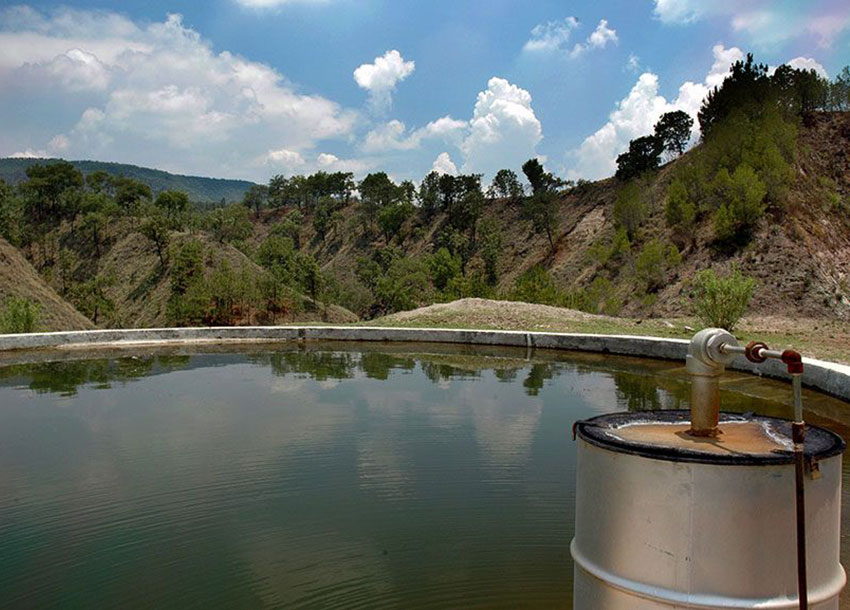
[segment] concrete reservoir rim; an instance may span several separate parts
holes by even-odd
[[[299,340],[456,343],[474,345],[503,346],[581,351],[670,360],[685,360],[689,340],[648,336],[496,330],[339,326],[241,326],[237,327],[194,327],[135,329],[108,329],[0,335],[0,351],[82,347],[130,347],[141,344],[156,345],[205,343],[256,342]],[[804,358],[805,372],[803,379],[804,385],[850,402],[850,366],[808,358]],[[770,361],[757,365],[738,355],[728,368],[787,381],[789,375],[780,361]]]

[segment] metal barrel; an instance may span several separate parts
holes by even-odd
[[[575,563],[574,606],[576,610],[647,610],[679,608],[728,609],[734,608],[793,609],[798,607],[795,535],[795,470],[789,422],[773,418],[720,414],[720,439],[688,439],[689,412],[665,411],[653,413],[627,413],[602,416],[577,424],[578,441],[576,531],[570,550]],[[842,439],[824,428],[807,428],[805,501],[809,608],[816,610],[836,609],[846,577],[839,560]]]

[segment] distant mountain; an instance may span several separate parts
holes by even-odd
[[[240,201],[245,193],[254,183],[243,180],[213,178],[173,174],[160,170],[119,163],[83,160],[70,162],[85,175],[95,171],[104,171],[112,175],[130,177],[145,183],[156,193],[165,190],[177,190],[186,192],[191,200],[200,203],[219,203],[223,199],[227,202]],[[57,162],[61,159],[29,158],[1,158],[0,163],[0,178],[11,184],[16,184],[26,179],[26,169],[35,164],[47,164]]]

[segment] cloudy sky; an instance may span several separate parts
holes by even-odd
[[[759,61],[775,66],[786,62],[834,76],[850,59],[850,4],[845,0],[604,0],[577,2],[558,0],[428,0],[213,0],[185,2],[176,0],[70,1],[64,4],[40,2],[0,7],[0,156],[46,156],[126,162],[182,173],[267,181],[271,175],[343,170],[363,174],[383,169],[397,179],[419,179],[429,171],[492,173],[505,166],[516,170],[533,155],[563,177],[594,179],[613,174],[614,160],[633,137],[647,134],[661,113],[678,107],[694,115],[705,93],[723,79],[730,63],[751,50]]]

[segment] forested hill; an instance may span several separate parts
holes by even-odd
[[[241,201],[245,193],[254,184],[248,181],[173,174],[165,171],[128,164],[86,160],[69,162],[85,175],[97,171],[101,171],[113,176],[123,176],[140,181],[148,185],[155,194],[167,190],[181,191],[187,194],[190,200],[197,203],[219,203],[223,200],[230,202]],[[0,178],[10,184],[15,185],[27,179],[26,170],[31,165],[56,163],[61,159],[22,158],[1,158],[0,163]]]
[[[694,119],[679,110],[663,114],[650,133],[634,139],[617,159],[617,175],[597,182],[564,181],[546,171],[538,159],[498,171],[488,187],[479,175],[426,174],[417,186],[410,180],[397,184],[384,172],[372,172],[359,181],[345,172],[272,177],[266,185],[252,185],[240,202],[198,209],[184,193],[171,189],[157,194],[132,176],[116,179],[66,163],[29,167],[27,179],[12,187],[0,180],[0,233],[52,290],[99,326],[273,324],[312,320],[332,322],[373,318],[442,301],[473,297],[563,306],[589,313],[633,318],[690,316],[715,293],[748,307],[751,314],[789,319],[850,321],[850,67],[831,83],[814,73],[783,66],[773,71],[749,57],[733,65],[729,77],[705,99],[698,116],[701,142],[687,149]],[[4,294],[20,299],[2,307],[23,317],[36,295],[24,293],[11,275]],[[735,320],[709,323],[730,328]]]

